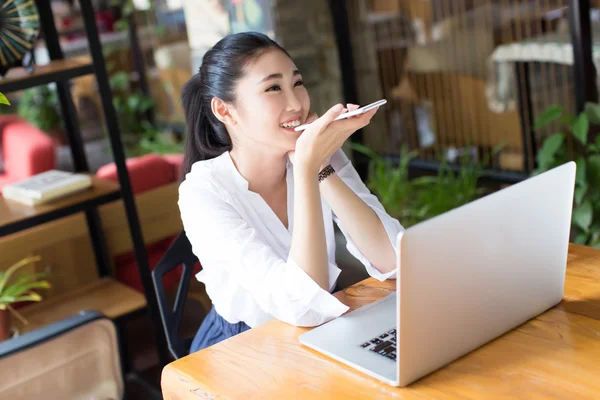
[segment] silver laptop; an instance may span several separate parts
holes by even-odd
[[[564,287],[576,169],[574,161],[563,165],[411,227],[398,236],[400,256],[397,262],[396,292],[373,303],[346,314],[300,336],[301,343],[393,386],[405,386],[455,360],[547,310],[561,301]]]

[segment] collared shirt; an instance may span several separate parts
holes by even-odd
[[[335,263],[335,239],[333,222],[337,223],[347,242],[347,250],[365,266],[369,275],[381,281],[395,277],[396,271],[381,273],[360,252],[326,202],[322,199],[322,206],[328,252],[329,291],[323,289],[315,282],[289,257],[294,221],[294,187],[293,164],[287,160],[287,195],[288,229],[259,194],[249,190],[248,183],[235,167],[228,151],[215,158],[194,163],[179,188],[179,206],[185,232],[203,268],[195,277],[205,284],[206,290],[217,312],[230,323],[244,322],[252,328],[274,318],[298,326],[317,326],[341,315],[349,309],[331,294],[341,271]],[[387,214],[379,201],[367,188],[343,151],[339,150],[331,157],[330,161],[338,176],[380,217],[397,256],[396,239],[403,228],[398,221]]]

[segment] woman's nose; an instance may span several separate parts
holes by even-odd
[[[288,111],[299,111],[301,108],[301,102],[293,92],[292,92],[288,94],[287,99],[287,107]]]

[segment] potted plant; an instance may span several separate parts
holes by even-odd
[[[600,124],[600,104],[592,103],[587,103],[584,110],[576,115],[567,115],[562,107],[555,105],[550,106],[537,120],[534,129],[556,122],[559,127],[556,133],[551,134],[544,139],[536,157],[537,161],[537,167],[533,174],[538,174],[572,160],[576,162],[577,167],[572,220],[572,234],[570,240],[575,243],[600,248],[600,134],[590,135],[591,127],[597,131]]]
[[[23,273],[16,275],[18,270],[34,262],[39,261],[40,256],[31,256],[23,259],[11,266],[5,271],[0,271],[0,341],[8,339],[12,336],[11,313],[21,320],[25,325],[27,322],[11,305],[21,302],[30,301],[36,302],[42,300],[42,296],[32,290],[38,289],[46,289],[50,287],[49,282],[40,278],[46,275],[45,273]],[[10,278],[15,275],[13,280]]]
[[[416,152],[410,152],[403,146],[397,165],[366,146],[355,143],[351,143],[352,148],[370,157],[369,172],[366,184],[377,196],[388,213],[398,220],[406,228],[470,202],[483,195],[485,191],[479,185],[479,180],[484,174],[481,165],[469,162],[463,156],[460,163],[461,169],[457,172],[452,170],[446,160],[442,161],[436,175],[409,179],[408,168],[409,161],[416,156]]]

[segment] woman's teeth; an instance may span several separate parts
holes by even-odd
[[[294,128],[300,125],[300,119],[288,122],[281,124],[282,127],[287,128]]]

